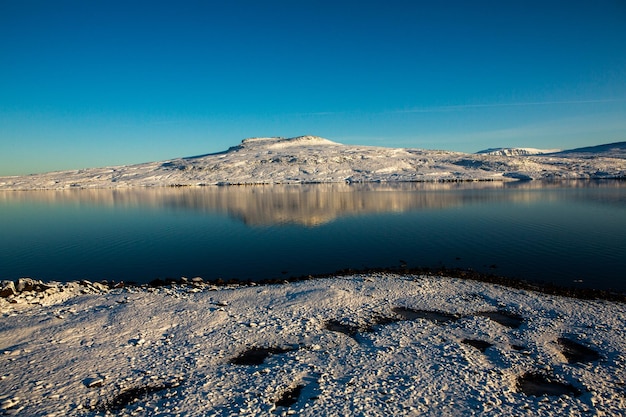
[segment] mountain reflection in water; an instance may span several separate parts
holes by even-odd
[[[560,182],[472,182],[333,184],[184,187],[66,190],[62,191],[0,192],[0,203],[4,200],[54,204],[85,205],[150,208],[226,214],[250,226],[264,225],[296,224],[312,227],[321,225],[342,217],[378,213],[398,213],[410,211],[442,209],[480,203],[506,202],[528,203],[541,200],[546,201],[565,198],[586,200],[607,204],[625,204],[624,193],[589,192],[590,188],[596,190],[619,187],[626,188],[626,182],[610,180],[590,181],[581,180]],[[548,193],[562,188],[570,190],[567,194]],[[577,193],[571,189],[579,189],[585,191]]]
[[[80,279],[148,282],[157,278],[194,277],[251,280],[329,273],[342,269],[393,268],[405,263],[408,267],[463,268],[528,280],[626,291],[623,272],[626,268],[626,181],[570,181],[562,183],[524,182],[327,184],[159,188],[7,192],[0,192],[0,280],[29,276],[36,279],[66,281]]]

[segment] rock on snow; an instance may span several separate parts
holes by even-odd
[[[0,298],[0,408],[3,413],[33,416],[150,415],[209,416],[291,414],[309,416],[361,415],[376,416],[401,415],[481,415],[550,416],[623,415],[626,408],[626,305],[607,301],[571,299],[453,278],[380,274],[303,281],[292,284],[219,288],[194,281],[157,288],[118,288],[109,290],[86,283],[55,284],[56,292],[46,289],[47,296],[27,301],[28,291],[10,297],[23,297],[20,303]]]

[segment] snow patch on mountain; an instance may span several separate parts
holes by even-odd
[[[553,153],[561,151],[560,149],[548,149],[526,148],[490,148],[488,149],[479,151],[477,154],[495,155],[504,156],[518,156],[537,155],[542,154]]]
[[[244,147],[261,146],[274,149],[286,148],[296,146],[321,146],[325,145],[336,146],[340,144],[327,139],[315,136],[308,135],[306,136],[302,136],[291,138],[271,137],[253,138],[243,139],[241,146]]]

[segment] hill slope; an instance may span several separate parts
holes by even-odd
[[[626,177],[626,158],[614,149],[624,149],[614,143],[607,151],[600,147],[596,153],[571,151],[551,154],[510,156],[483,154],[470,154],[446,151],[345,145],[314,136],[303,136],[294,138],[258,138],[248,139],[224,152],[135,165],[67,171],[16,177],[0,177],[0,189],[114,188],[140,186],[222,185],[235,184],[367,182],[418,181],[460,181],[530,179],[603,178]]]
[[[483,154],[505,156],[521,156],[536,155],[550,153],[558,152],[561,150],[552,149],[546,150],[542,149],[530,148],[491,148],[477,152],[477,154]]]
[[[347,415],[380,416],[420,415],[431,416],[553,416],[624,415],[624,376],[626,369],[626,304],[558,297],[467,280],[439,277],[373,274],[313,280],[283,285],[220,288],[199,282],[156,288],[114,288],[83,282],[47,288],[42,299],[21,293],[11,297],[17,304],[0,297],[0,310],[3,314],[0,330],[3,414],[22,416],[68,416],[135,415],[162,416],[293,415],[317,417]]]
[[[605,144],[601,145],[579,148],[559,152],[558,154],[562,156],[582,157],[585,156],[588,158],[600,155],[607,157],[620,158],[626,158],[626,142],[617,142],[615,143]]]

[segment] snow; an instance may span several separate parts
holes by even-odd
[[[500,415],[533,416],[625,415],[626,339],[626,305],[617,302],[572,299],[467,280],[428,276],[404,276],[383,273],[319,279],[279,285],[215,287],[196,279],[169,286],[112,288],[88,282],[35,286],[17,282],[23,291],[0,299],[0,409],[6,414],[35,416],[112,415],[169,415],[206,416],[291,414],[309,416],[363,415],[373,416],[402,415]]]
[[[271,149],[281,149],[296,146],[318,146],[320,145],[341,146],[340,144],[320,137],[312,136],[300,136],[302,137],[288,138],[275,138],[271,137],[267,138],[252,138],[242,140],[242,147],[261,146],[265,146]]]
[[[243,140],[241,144],[219,153],[126,166],[83,169],[15,177],[0,177],[0,189],[10,190],[92,188],[111,188],[248,184],[292,184],[315,183],[472,181],[550,180],[602,178],[626,178],[626,142],[576,150],[545,154],[529,155],[530,151],[505,151],[494,154],[471,154],[449,151],[344,145],[314,136],[303,136],[294,138],[255,138]]]
[[[526,148],[491,148],[477,152],[477,154],[499,155],[502,156],[512,156],[535,155],[560,152],[560,149],[548,149]]]

